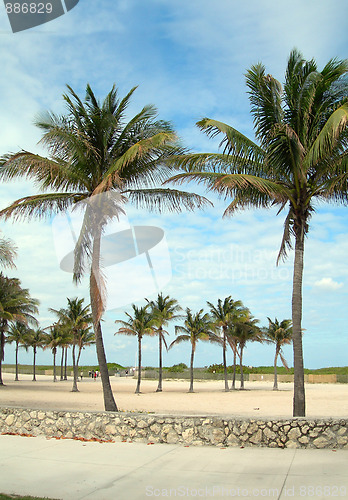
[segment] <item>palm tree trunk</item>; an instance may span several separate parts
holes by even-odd
[[[302,347],[302,291],[303,269],[304,243],[304,237],[302,233],[296,235],[295,253],[293,283],[292,306],[293,340],[294,370],[294,386],[293,409],[293,416],[305,417],[305,399],[304,376],[303,350]]]
[[[15,381],[17,381],[19,380],[18,373],[18,354],[19,346],[18,342],[16,342],[15,357]]]
[[[138,375],[137,386],[135,392],[137,394],[141,393],[140,392],[141,376],[141,335],[138,335]]]
[[[75,356],[75,344],[74,342],[72,349],[73,370],[73,381],[72,392],[79,392],[77,385],[77,380],[78,374]]]
[[[241,346],[240,351],[240,371],[241,381],[240,390],[244,390],[244,382],[243,365],[243,352],[244,346]]]
[[[235,390],[236,378],[236,366],[237,360],[236,345],[235,348],[233,352],[234,356],[233,361],[233,374],[232,385],[231,389],[234,390]]]
[[[2,377],[2,363],[4,359],[4,351],[5,339],[5,335],[3,331],[1,331],[0,342],[0,385],[4,385]]]
[[[100,251],[100,234],[94,237],[92,257],[92,267],[90,277],[90,292],[91,306],[96,344],[96,349],[103,390],[104,403],[105,411],[118,411],[116,403],[114,399],[109,376],[104,346],[100,322],[102,307],[101,302],[102,300],[96,277],[99,273]]]
[[[156,392],[162,392],[162,328],[160,328],[159,331],[159,375],[158,386]]]
[[[56,372],[56,348],[54,348],[53,351],[53,381],[55,382],[57,381]]]
[[[225,391],[227,392],[229,391],[227,374],[227,370],[226,353],[226,336],[225,327],[223,327],[223,361],[224,373],[225,387]]]
[[[61,371],[60,380],[62,381],[64,378],[64,357],[65,347],[63,346],[62,345],[61,362]]]
[[[278,348],[276,348],[276,352],[274,362],[274,383],[273,390],[278,390],[277,370],[277,361],[279,352]]]
[[[33,348],[33,379],[31,380],[36,381],[36,349],[37,349],[35,345]]]
[[[65,354],[64,371],[64,380],[67,380],[67,367],[68,351],[68,346],[66,346],[65,349]]]
[[[193,390],[193,380],[194,374],[193,370],[194,356],[194,345],[192,344],[191,358],[190,363],[190,384],[189,393],[195,392]]]

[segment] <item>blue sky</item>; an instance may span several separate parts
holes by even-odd
[[[133,86],[139,85],[128,111],[130,117],[145,104],[152,103],[158,107],[160,118],[171,121],[185,145],[196,151],[214,151],[218,145],[208,139],[195,128],[196,121],[205,116],[227,122],[248,136],[254,137],[244,78],[245,71],[253,64],[262,61],[269,72],[282,81],[288,55],[295,46],[309,59],[314,56],[320,68],[332,57],[347,58],[348,34],[346,29],[347,5],[343,0],[273,1],[196,0],[100,1],[80,0],[79,4],[66,15],[47,24],[21,33],[12,34],[4,7],[0,12],[0,55],[2,74],[0,81],[1,109],[0,152],[7,153],[23,149],[44,152],[38,144],[40,133],[32,123],[38,113],[51,110],[57,113],[65,112],[61,96],[69,83],[82,97],[87,81],[102,99],[115,82],[122,96]],[[246,211],[228,219],[221,219],[226,203],[208,195],[215,207],[189,214],[158,216],[126,207],[130,224],[161,227],[164,231],[171,262],[172,277],[162,291],[177,298],[182,305],[196,310],[229,295],[244,302],[264,326],[268,317],[281,319],[291,317],[291,288],[293,255],[277,268],[275,264],[282,234],[283,217],[272,211]],[[348,242],[347,208],[321,205],[313,216],[305,253],[304,296],[304,354],[306,368],[347,364],[348,340],[347,328]],[[58,267],[50,220],[17,224],[0,222],[4,236],[13,238],[19,249],[16,275],[40,302],[40,320],[43,327],[54,321],[47,308],[65,307],[66,297],[82,296],[88,298],[87,280],[77,288],[72,284],[70,274],[62,272]],[[136,339],[112,335],[116,330],[114,323],[131,305],[123,305],[106,312],[103,328],[108,360],[128,364],[135,363]],[[36,192],[26,180],[1,186],[0,206],[5,207],[15,199]],[[273,348],[251,343],[245,354],[245,363],[251,365],[272,364]],[[203,342],[197,349],[196,364],[202,366],[221,361],[221,351]],[[165,365],[189,361],[189,345],[182,344],[165,355]],[[144,339],[144,365],[157,365],[157,339]],[[94,348],[89,348],[83,353],[82,363],[96,363]],[[5,362],[14,362],[14,347],[6,346]],[[48,351],[39,353],[38,363],[46,363],[52,360]],[[20,355],[21,362],[31,362],[31,353]],[[287,360],[292,363],[291,347],[286,349]],[[138,284],[129,279],[129,286],[136,289]],[[170,340],[175,339],[172,326]]]

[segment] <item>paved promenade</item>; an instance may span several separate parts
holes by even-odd
[[[186,447],[162,444],[148,445],[140,443],[102,443],[0,435],[0,492],[13,494],[37,496],[68,500],[132,500],[152,498],[223,498],[310,499],[348,498],[348,450],[308,450],[253,448],[243,448]]]

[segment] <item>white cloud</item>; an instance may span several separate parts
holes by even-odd
[[[327,291],[335,291],[343,287],[343,283],[338,283],[340,282],[335,281],[330,277],[328,278],[322,278],[322,279],[315,282],[313,286],[320,289],[320,290]]]

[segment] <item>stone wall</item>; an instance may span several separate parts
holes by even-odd
[[[250,446],[261,446],[275,448],[348,448],[348,419],[268,419],[244,419],[217,417],[152,415],[139,413],[85,412],[49,411],[14,408],[0,408],[0,434],[14,434],[88,440],[113,441],[133,441],[149,443],[166,443],[197,446],[202,445],[229,446],[243,447]]]

